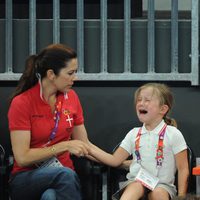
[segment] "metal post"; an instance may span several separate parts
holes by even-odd
[[[60,0],[53,0],[53,43],[60,43]]]
[[[100,59],[101,72],[107,72],[107,0],[101,0],[101,6],[100,10],[101,16],[100,22],[101,20],[101,26],[100,28],[101,34],[100,38],[101,36],[101,61]]]
[[[191,79],[192,85],[198,85],[199,83],[199,0],[192,0],[192,11],[191,15],[192,19],[191,36],[191,65],[192,81]]]
[[[83,0],[77,0],[77,51],[78,57],[79,67],[78,71],[80,72],[84,72],[84,4]]]
[[[30,0],[29,5],[29,53],[31,54],[35,54],[36,52],[36,0]]]
[[[124,0],[124,72],[130,72],[131,70],[131,1],[129,0]]]
[[[12,13],[13,11],[12,0],[6,0],[6,22],[5,27],[6,25],[5,34],[6,39],[5,44],[5,56],[6,72],[9,73],[13,71],[12,67],[13,63],[13,31],[13,18]]]
[[[171,18],[171,72],[176,73],[178,72],[178,0],[171,0],[172,7]]]
[[[148,0],[148,72],[155,72],[155,23],[154,4],[154,0]]]

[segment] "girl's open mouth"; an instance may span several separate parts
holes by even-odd
[[[148,113],[147,110],[143,109],[139,110],[139,113],[142,114],[147,114]]]

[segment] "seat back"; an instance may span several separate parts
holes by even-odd
[[[102,188],[103,181],[102,179],[102,175],[107,169],[108,168],[104,165],[99,164],[93,161],[91,161],[83,157],[77,158],[79,157],[74,156],[70,157],[72,158],[74,164],[75,170],[76,171],[78,175],[80,180],[83,198],[83,200],[93,200],[93,199],[97,200],[101,200],[102,198],[103,193]]]
[[[192,170],[195,165],[196,167],[196,158],[193,151],[190,147],[190,146],[187,145],[188,160],[189,168],[189,173],[188,188],[188,193],[194,193],[196,188],[196,183],[195,176],[192,175]]]
[[[8,179],[9,175],[7,165],[6,153],[2,145],[0,143],[0,199],[7,200],[8,198]]]

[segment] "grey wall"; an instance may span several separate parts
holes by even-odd
[[[79,95],[84,110],[85,122],[89,137],[91,141],[105,150],[111,152],[114,146],[121,141],[128,131],[135,126],[140,125],[136,116],[133,104],[133,93],[143,82],[77,82],[74,88]],[[200,108],[199,104],[200,100],[200,87],[191,87],[189,83],[179,83],[176,82],[167,84],[171,86],[175,99],[175,104],[171,115],[177,120],[179,129],[181,130],[187,142],[192,148],[196,156],[200,157],[200,117],[199,119]],[[16,86],[16,82],[0,82],[0,100],[1,98],[0,107],[0,143],[6,147],[8,153],[11,152],[8,127],[7,116],[8,104],[7,99]]]

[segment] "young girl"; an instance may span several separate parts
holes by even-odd
[[[168,112],[172,109],[173,97],[170,90],[166,85],[157,83],[147,83],[138,89],[135,94],[135,102],[137,115],[139,119],[143,124],[143,126],[135,128],[129,131],[117,150],[112,155],[103,151],[97,147],[92,146],[89,153],[105,164],[115,167],[121,165],[132,153],[133,160],[129,168],[129,172],[127,176],[128,181],[123,189],[124,191],[119,200],[137,200],[141,198],[145,195],[147,195],[149,200],[168,200],[176,195],[176,188],[174,184],[176,170],[178,170],[178,195],[185,195],[187,190],[187,180],[189,175],[187,155],[187,146],[182,134],[174,125],[176,125],[174,120],[167,117]]]

